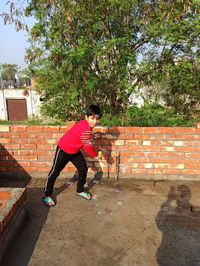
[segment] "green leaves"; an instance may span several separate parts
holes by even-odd
[[[159,1],[147,0],[109,0],[105,1],[83,0],[79,1],[63,0],[31,0],[25,10],[25,15],[33,15],[37,21],[30,33],[30,40],[31,46],[27,53],[27,58],[31,63],[31,68],[38,82],[38,88],[46,93],[46,101],[43,105],[47,115],[63,118],[77,119],[79,111],[90,103],[95,102],[104,108],[110,117],[117,113],[123,117],[127,114],[131,92],[139,93],[141,88],[145,90],[142,96],[146,102],[160,104],[172,109],[186,117],[193,116],[194,112],[198,112],[199,92],[199,38],[200,34],[199,3],[193,0],[182,1],[178,0]],[[145,115],[139,115],[149,117],[145,108]],[[71,114],[71,109],[76,110]]]

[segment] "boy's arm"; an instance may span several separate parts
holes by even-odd
[[[84,131],[81,135],[81,143],[82,141],[84,151],[90,156],[90,157],[95,158],[97,157],[97,153],[94,148],[92,144],[92,138],[91,131]]]

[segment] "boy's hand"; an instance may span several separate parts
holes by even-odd
[[[102,151],[98,151],[98,156],[94,157],[95,160],[102,160]]]

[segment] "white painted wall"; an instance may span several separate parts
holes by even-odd
[[[140,89],[137,93],[133,92],[130,96],[129,101],[130,101],[130,105],[133,105],[134,104],[138,107],[142,107],[144,104],[144,100],[141,95],[145,93],[145,89]]]
[[[6,99],[26,99],[28,116],[30,118],[33,116],[40,117],[40,106],[41,104],[40,99],[40,95],[35,91],[30,89],[26,89],[27,93],[28,94],[24,95],[24,89],[0,89],[0,119],[3,120],[7,120],[7,114]]]

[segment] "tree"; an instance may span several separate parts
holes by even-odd
[[[175,113],[182,114],[188,118],[193,116],[200,111],[200,95],[199,91],[200,87],[200,81],[199,46],[200,42],[199,3],[194,1],[182,1],[182,5],[177,1],[172,1],[175,9],[164,17],[160,16],[160,25],[159,29],[162,33],[159,38],[152,42],[144,54],[144,60],[141,64],[138,73],[138,77],[141,83],[151,88],[156,83],[162,85],[162,98],[167,106],[173,108]]]
[[[8,87],[13,86],[15,86],[15,81],[17,72],[19,68],[18,67],[16,64],[1,64],[0,66],[1,72],[1,76],[4,86]]]
[[[0,64],[1,77],[3,86],[6,88],[8,88],[13,87],[18,88],[30,85],[31,81],[31,76],[28,70],[28,69],[21,70],[21,68],[16,64]]]
[[[36,23],[30,32],[30,41],[31,47],[27,51],[27,59],[31,63],[31,70],[37,81],[37,88],[45,92],[44,110],[47,114],[64,119],[74,119],[84,106],[92,102],[100,104],[111,117],[116,114],[126,115],[130,94],[144,85],[150,87],[154,84],[164,85],[166,93],[163,97],[167,105],[172,106],[177,109],[183,106],[184,101],[176,101],[176,98],[181,99],[183,92],[180,86],[185,86],[185,94],[191,99],[190,106],[185,105],[181,112],[185,113],[190,108],[194,98],[198,103],[199,92],[194,93],[198,88],[198,81],[191,84],[190,91],[186,88],[199,68],[199,5],[198,1],[187,0],[183,1],[177,0],[122,0],[83,0],[79,1],[63,0],[31,0],[23,11],[26,16],[32,15],[36,18]],[[195,70],[188,71],[186,65],[195,63]],[[180,79],[176,78],[186,72],[188,77],[184,76]],[[12,10],[11,17],[15,14]],[[174,95],[180,95],[180,97],[174,97]],[[177,63],[181,61],[186,63]]]
[[[26,11],[34,14],[38,22],[33,28],[31,32],[33,41],[33,46],[29,51],[27,55],[28,60],[35,62],[33,70],[36,73],[38,86],[42,85],[46,92],[47,108],[49,113],[49,101],[53,107],[57,106],[56,113],[60,113],[61,116],[67,116],[62,112],[64,105],[66,110],[75,109],[79,112],[82,107],[87,105],[92,102],[100,103],[112,115],[125,109],[128,102],[130,84],[131,66],[134,66],[136,61],[136,54],[132,48],[134,40],[136,37],[131,26],[133,18],[131,13],[136,1],[125,1],[123,5],[118,1],[114,2],[100,1],[82,1],[78,2],[66,1],[54,1],[50,6],[46,3],[42,5],[40,1],[29,6]],[[46,67],[42,68],[38,67],[42,63]],[[36,39],[39,45],[35,46]]]

